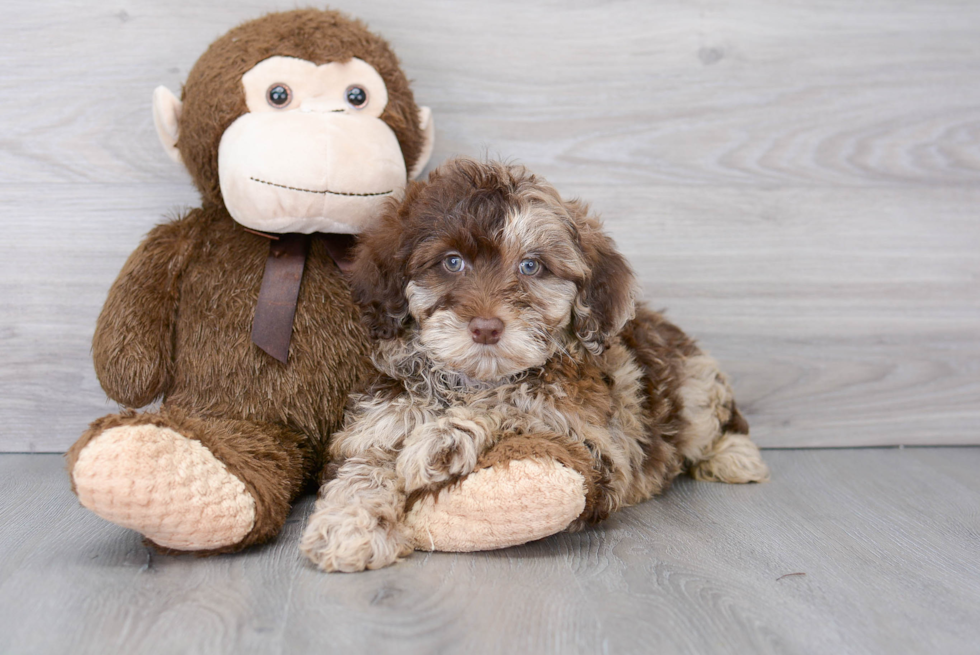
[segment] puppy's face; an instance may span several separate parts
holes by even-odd
[[[412,186],[401,206],[390,210],[378,227],[362,236],[351,285],[373,335],[392,339],[413,328],[426,355],[447,368],[477,380],[494,381],[544,363],[574,338],[596,353],[607,337],[618,332],[632,313],[634,281],[628,266],[581,204],[563,202],[553,188],[520,167],[455,159],[431,174],[428,182]]]
[[[469,377],[482,380],[495,380],[544,363],[564,341],[578,287],[573,280],[581,277],[585,267],[570,225],[561,216],[542,207],[534,208],[506,200],[482,217],[491,220],[464,227],[469,221],[455,221],[455,229],[448,229],[450,221],[443,221],[443,225],[430,224],[430,230],[410,259],[411,274],[405,290],[410,315],[418,325],[419,340],[431,358]]]

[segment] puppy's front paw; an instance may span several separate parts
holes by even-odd
[[[474,433],[477,428],[466,423],[443,418],[437,421],[421,425],[410,435],[397,459],[396,470],[398,475],[404,482],[406,494],[453,478],[465,476],[474,470],[478,455]]]
[[[303,534],[300,547],[302,552],[323,571],[357,572],[366,569],[378,569],[392,564],[413,550],[405,533],[405,529],[390,517],[382,516],[363,506],[353,505],[339,505],[319,500]]]

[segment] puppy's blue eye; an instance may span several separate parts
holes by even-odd
[[[457,255],[448,255],[443,261],[444,266],[449,272],[457,273],[463,270],[465,264],[461,256]]]
[[[538,274],[541,269],[541,265],[537,260],[528,258],[522,261],[519,266],[520,273],[526,276],[533,276]]]

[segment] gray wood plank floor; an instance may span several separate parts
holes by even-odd
[[[434,164],[454,154],[492,154],[525,162],[566,193],[590,200],[639,271],[647,298],[704,343],[730,373],[759,443],[773,447],[980,443],[980,220],[980,3],[957,0],[846,2],[624,0],[613,2],[438,0],[336,0],[333,5],[362,18],[395,45],[421,102],[433,108],[438,131]],[[109,285],[142,234],[173,208],[199,202],[185,174],[160,152],[150,116],[150,94],[159,83],[178,91],[191,65],[212,40],[240,21],[295,3],[260,0],[136,0],[107,4],[89,0],[7,0],[0,25],[0,218],[6,242],[0,272],[0,451],[63,451],[93,419],[112,410],[94,377],[88,352],[93,326]]]
[[[980,448],[767,451],[775,476],[769,484],[739,487],[680,480],[665,496],[619,513],[598,528],[497,552],[459,555],[419,553],[388,569],[360,574],[321,575],[300,558],[296,543],[312,499],[299,503],[284,533],[271,545],[241,554],[204,559],[152,555],[133,533],[106,523],[79,507],[69,490],[59,455],[0,455],[0,653],[456,653],[977,653],[980,639]]]

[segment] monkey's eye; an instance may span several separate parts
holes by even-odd
[[[531,258],[528,258],[521,261],[519,267],[521,274],[528,276],[534,276],[538,274],[543,266],[536,260]]]
[[[290,89],[287,85],[280,83],[276,83],[269,88],[266,95],[268,103],[275,108],[284,108],[289,104],[292,98],[292,94]]]
[[[453,273],[461,272],[465,268],[465,263],[462,257],[457,254],[449,254],[443,261],[443,265],[446,270]]]
[[[364,108],[368,101],[368,95],[365,89],[357,85],[353,85],[348,87],[345,93],[345,99],[353,108],[360,109]]]

